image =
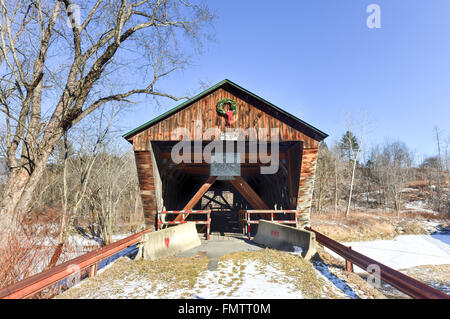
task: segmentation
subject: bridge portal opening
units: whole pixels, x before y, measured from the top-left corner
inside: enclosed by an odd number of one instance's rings
[[[210,230],[219,234],[240,233],[250,224],[251,216],[281,220],[275,212],[288,211],[295,212],[295,226],[302,227],[309,224],[309,217],[319,143],[328,135],[228,80],[225,80],[175,108],[123,136],[133,145],[146,226],[158,228],[158,212],[167,211],[211,210]],[[224,152],[231,156],[241,158],[238,166],[223,166],[211,164],[212,157],[221,157]],[[180,161],[174,157],[172,151],[180,145],[180,140],[192,146],[182,153],[184,160]],[[174,224],[185,221],[181,214],[174,213],[165,217]],[[274,156],[278,159],[276,169],[264,174],[263,169],[271,166],[272,162],[266,160]],[[209,149],[212,141],[223,143],[222,152]],[[190,220],[201,220],[200,215],[191,214]],[[257,150],[252,147],[256,136],[258,145]],[[253,136],[238,132],[256,132]],[[199,224],[199,230],[206,226]],[[233,151],[229,151],[230,143]]]

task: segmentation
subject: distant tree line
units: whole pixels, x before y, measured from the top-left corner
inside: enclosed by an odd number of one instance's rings
[[[313,214],[332,213],[337,214],[344,211],[346,216],[351,209],[373,209],[392,210],[399,214],[404,207],[405,201],[405,193],[412,189],[407,185],[421,186],[421,197],[427,206],[437,212],[448,212],[450,208],[450,197],[448,180],[450,173],[448,150],[449,143],[442,145],[439,132],[436,128],[436,139],[438,146],[438,154],[424,159],[421,163],[417,163],[414,152],[410,150],[404,142],[396,141],[373,146],[361,156],[362,151],[359,139],[350,131],[345,132],[340,140],[329,146],[323,141],[320,146],[313,199]]]

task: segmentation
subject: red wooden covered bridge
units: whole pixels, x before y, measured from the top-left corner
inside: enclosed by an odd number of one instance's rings
[[[308,225],[319,142],[326,138],[326,134],[229,80],[224,80],[178,106],[124,135],[133,146],[144,212],[146,227],[156,227],[166,224],[182,222],[188,219],[201,220],[198,215],[186,211],[211,211],[211,229],[224,233],[237,231],[241,227],[256,223],[258,218],[262,218],[294,224],[300,227]]]

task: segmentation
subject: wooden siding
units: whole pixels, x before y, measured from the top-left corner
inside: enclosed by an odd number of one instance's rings
[[[146,228],[150,228],[155,226],[155,222],[157,213],[157,201],[156,196],[154,179],[153,172],[152,155],[150,151],[135,151],[136,166],[140,188],[142,203],[143,207],[144,217]]]
[[[310,226],[310,210],[312,202],[312,198],[314,187],[315,172],[316,168],[319,149],[317,148],[303,148],[302,153],[302,158],[301,163],[299,184],[297,200],[297,210],[300,212],[298,222],[298,227]]]
[[[262,103],[258,103],[237,92],[232,93],[221,87],[183,109],[156,123],[152,126],[131,137],[135,151],[145,151],[149,150],[149,141],[175,141],[181,138],[171,133],[177,128],[185,128],[189,130],[191,140],[199,140],[207,128],[212,128],[217,127],[221,132],[225,132],[227,128],[225,117],[219,115],[216,110],[216,105],[218,101],[224,98],[232,98],[238,103],[238,110],[235,116],[236,120],[230,127],[232,129],[241,128],[245,129],[254,128],[257,130],[260,128],[279,128],[279,135],[278,137],[280,141],[302,141],[306,148],[314,148],[318,147],[318,142],[312,137],[288,124],[289,120],[286,116]],[[195,129],[196,121],[201,121],[202,129]],[[266,134],[267,140],[271,140],[269,129]]]

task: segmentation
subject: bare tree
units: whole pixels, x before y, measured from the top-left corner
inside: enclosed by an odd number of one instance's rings
[[[440,138],[441,133],[437,126],[435,128],[435,133],[437,149],[438,152],[437,157],[437,182],[435,186],[436,188],[436,201],[435,208],[439,213],[441,210],[442,202],[441,186],[442,182],[443,160],[441,150],[441,136]]]
[[[103,125],[103,113],[98,122],[98,126],[93,141],[89,144],[89,137],[87,133],[77,136],[82,139],[78,148],[78,152],[69,156],[70,146],[66,132],[63,137],[63,165],[62,206],[62,214],[56,248],[49,263],[48,268],[55,266],[61,255],[69,235],[69,232],[77,215],[78,211],[86,197],[93,172],[94,165],[105,146],[105,139],[112,124],[115,114],[114,110],[108,114],[110,115],[104,128]],[[96,129],[89,126],[88,130]]]
[[[91,192],[89,198],[91,202],[93,222],[95,223],[91,228],[96,229],[104,244],[108,244],[112,242],[113,229],[118,213],[119,206],[124,197],[128,196],[127,191],[130,189],[135,190],[134,185],[138,184],[134,170],[133,164],[134,154],[130,152],[122,153],[118,150],[111,149],[102,158],[103,165],[96,178],[90,188]],[[110,172],[116,172],[111,175]]]
[[[316,203],[315,207],[318,214],[320,214],[325,201],[326,197],[330,195],[330,190],[331,190],[329,186],[333,178],[333,170],[334,162],[333,155],[330,151],[325,143],[321,142],[319,146],[319,154],[317,162],[317,171],[315,179],[314,195],[314,199]]]
[[[133,97],[140,94],[156,97],[166,97],[177,101],[181,98],[156,89],[160,79],[183,67],[187,62],[188,48],[197,48],[208,35],[203,32],[213,17],[205,6],[189,0],[89,1],[81,7],[69,0],[30,1],[18,0],[0,0],[0,64],[2,72],[0,76],[0,106],[5,122],[5,146],[9,175],[0,202],[0,227],[16,227],[17,223],[30,209],[33,193],[45,169],[52,151],[67,131],[103,105],[116,101],[129,103]],[[77,21],[77,8],[83,11],[84,20]],[[190,46],[181,46],[181,38],[186,36]],[[126,74],[133,76],[133,83],[126,83]]]
[[[403,142],[386,142],[381,153],[376,154],[379,155],[374,159],[379,179],[385,190],[387,195],[385,198],[386,206],[389,206],[387,202],[392,202],[398,216],[400,214],[402,202],[402,191],[405,184],[411,177],[411,171],[414,155]]]
[[[346,210],[345,212],[345,216],[348,216],[350,209],[352,198],[356,169],[358,162],[358,158],[361,151],[361,143],[359,139],[353,134],[351,130],[347,130],[347,132],[343,136],[341,140],[341,149],[346,155],[348,162],[350,166],[350,177],[348,197]]]

